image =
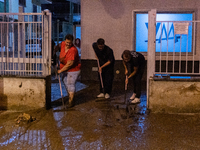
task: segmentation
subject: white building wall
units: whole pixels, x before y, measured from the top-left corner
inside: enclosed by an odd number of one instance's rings
[[[153,9],[157,9],[157,11],[171,11],[176,12],[174,11],[194,10],[196,14],[196,20],[200,20],[200,0],[191,1],[187,0],[169,0],[165,1],[161,0],[156,0],[152,1],[146,0],[117,0],[113,1],[109,0],[103,0],[99,1],[95,0],[94,1],[88,0],[81,0],[81,25],[82,29],[81,34],[82,43],[81,52],[81,59],[95,59],[94,53],[92,47],[92,43],[96,41],[100,37],[105,39],[106,44],[111,47],[114,51],[114,53],[116,60],[121,60],[121,56],[122,52],[126,49],[133,50],[133,20],[132,22],[133,17],[132,12],[136,10],[143,10],[147,11]],[[197,39],[200,39],[199,35],[200,30],[197,30]],[[197,42],[197,48],[200,49],[200,44]]]

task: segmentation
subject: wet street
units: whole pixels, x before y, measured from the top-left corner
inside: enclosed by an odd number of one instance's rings
[[[124,82],[114,82],[112,94],[110,100],[100,99],[96,98],[96,95],[99,94],[99,82],[77,82],[77,91],[75,97],[76,104],[73,108],[63,109],[58,81],[54,80],[52,82],[52,109],[47,110],[43,109],[33,110],[26,112],[0,111],[0,150],[76,150],[144,150],[169,150],[173,149],[180,150],[196,150],[200,149],[200,114],[175,114],[151,113],[146,107],[146,94],[145,87],[146,83],[144,83],[140,104],[128,106],[124,103],[125,97]],[[34,118],[36,118],[30,121],[22,121],[18,123],[15,121],[22,112],[28,114]],[[67,105],[68,98],[64,86],[62,85],[64,100]],[[129,86],[126,95],[127,100],[131,95],[131,86]]]

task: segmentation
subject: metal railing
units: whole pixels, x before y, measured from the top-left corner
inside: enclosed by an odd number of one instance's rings
[[[198,51],[197,50],[196,45],[197,37],[196,32],[197,26],[200,21],[157,21],[156,24],[155,55],[155,74],[186,75],[200,75],[200,56]]]
[[[51,71],[51,14],[48,10],[41,13],[0,13],[0,75],[3,76],[45,76],[50,75]]]

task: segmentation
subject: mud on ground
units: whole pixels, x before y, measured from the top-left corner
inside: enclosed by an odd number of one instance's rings
[[[175,114],[151,113],[146,107],[146,98],[145,85],[144,83],[141,99],[141,104],[130,106],[128,113],[125,104],[116,104],[124,101],[124,83],[114,83],[113,88],[113,92],[109,101],[104,99],[97,99],[95,95],[99,94],[98,86],[100,85],[96,82],[84,82],[85,88],[77,92],[75,97],[76,105],[72,108],[63,110],[61,98],[52,102],[52,109],[48,110],[42,109],[24,112],[36,118],[36,120],[18,125],[16,125],[16,118],[23,112],[1,112],[0,117],[0,149],[45,149],[60,150],[69,149],[106,150],[125,149],[129,150],[136,149],[146,149],[150,150],[161,149],[200,149],[200,114]],[[131,87],[128,87],[126,98],[131,97]],[[68,99],[67,95],[64,98],[66,105],[68,100]]]

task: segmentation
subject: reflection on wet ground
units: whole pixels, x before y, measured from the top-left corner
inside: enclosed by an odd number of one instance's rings
[[[51,101],[54,101],[59,99],[60,98],[61,98],[60,88],[57,77],[55,80],[54,77],[52,77],[54,80],[52,80],[51,89]],[[78,81],[76,84],[76,91],[79,91],[86,88],[88,86]],[[66,91],[65,86],[63,82],[61,82],[62,92],[63,92],[63,96],[68,96],[67,92]]]
[[[146,98],[145,85],[142,92],[141,103],[136,105],[131,105],[128,112],[125,104],[118,104],[119,102],[123,102],[125,97],[124,92],[123,83],[118,82],[114,83],[113,92],[109,101],[104,99],[97,99],[96,96],[99,91],[99,82],[91,82],[77,83],[77,92],[75,98],[76,103],[75,107],[68,109],[63,109],[60,94],[58,82],[52,82],[52,91],[54,99],[52,102],[52,109],[48,110],[43,109],[26,112],[32,116],[37,117],[35,121],[18,125],[16,125],[15,120],[21,112],[1,112],[0,117],[0,149],[23,149],[36,150],[34,149],[59,150],[75,149],[82,150],[101,150],[128,149],[126,150],[139,149],[200,149],[200,114],[157,114],[149,113],[146,107]],[[131,87],[128,87],[127,96],[126,94],[127,100],[131,95]],[[64,99],[66,104],[68,99],[66,95]],[[65,90],[63,86],[63,91]]]

